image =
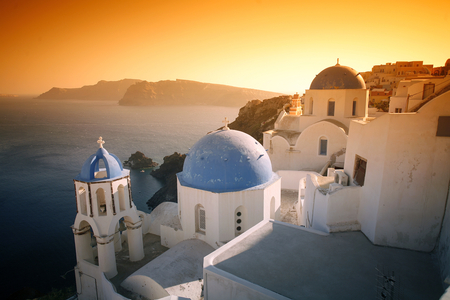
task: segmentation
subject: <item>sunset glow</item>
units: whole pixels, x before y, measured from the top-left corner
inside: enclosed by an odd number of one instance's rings
[[[441,0],[413,1],[277,1],[268,0],[238,1],[63,1],[45,0],[41,1],[3,1],[0,5],[1,42],[0,69],[0,93],[33,94],[43,93],[53,87],[77,87],[94,84],[100,80],[140,79],[150,81],[185,79],[293,94],[307,89],[314,76],[323,69],[336,63],[338,57],[341,63],[362,72],[371,70],[372,66],[389,62],[418,60],[441,67],[450,56],[450,31],[449,22],[450,2]]]

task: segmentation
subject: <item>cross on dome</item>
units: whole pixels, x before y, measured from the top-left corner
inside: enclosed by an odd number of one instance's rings
[[[103,148],[103,143],[104,145],[105,141],[104,142],[101,136],[100,136],[98,141],[96,142],[99,144],[99,148]]]
[[[221,122],[225,124],[224,129],[225,130],[229,130],[228,123],[229,125],[229,119],[228,121],[227,117],[225,117],[224,121]]]

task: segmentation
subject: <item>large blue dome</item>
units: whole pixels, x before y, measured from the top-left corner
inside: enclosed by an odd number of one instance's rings
[[[349,67],[337,64],[337,65],[327,68],[322,71],[315,77],[310,86],[310,89],[313,90],[320,89],[318,90],[327,89],[366,89],[366,86],[364,80],[360,74],[355,70]]]
[[[122,164],[118,157],[113,154],[108,153],[107,149],[100,147],[95,154],[91,155],[85,162],[80,173],[76,178],[78,180],[86,181],[86,182],[110,179],[126,175],[123,168]],[[101,161],[103,162],[105,168],[100,168]]]
[[[234,130],[220,130],[208,134],[199,140],[190,150],[186,157],[182,172],[177,174],[181,184],[187,186],[213,192],[229,192],[242,190],[254,187],[269,182],[274,176],[270,159],[263,146],[248,134]]]

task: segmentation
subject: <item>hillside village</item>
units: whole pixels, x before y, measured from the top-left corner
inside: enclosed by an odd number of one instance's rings
[[[223,127],[204,136],[187,152],[182,171],[177,174],[177,203],[163,202],[149,214],[137,210],[132,198],[129,170],[124,169],[119,159],[103,147],[104,141],[99,137],[97,152],[87,159],[78,175],[74,179],[78,214],[73,224],[77,261],[75,272],[78,299],[441,299],[448,299],[450,279],[450,169],[450,59],[443,67],[434,68],[419,62],[399,62],[374,67],[371,72],[362,73],[338,63],[319,72],[303,95],[292,95],[288,104],[279,109],[271,127],[263,132],[262,143],[244,132],[230,129],[225,118]],[[386,112],[371,106],[387,101]]]

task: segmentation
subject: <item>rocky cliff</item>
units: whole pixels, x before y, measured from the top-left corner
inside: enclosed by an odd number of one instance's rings
[[[240,109],[238,116],[235,121],[229,124],[229,128],[242,131],[252,136],[262,144],[263,132],[272,129],[277,118],[282,109],[287,109],[291,100],[291,96],[281,96],[263,100],[265,101],[255,100],[249,101],[245,106]]]
[[[145,81],[137,83],[129,87],[123,98],[119,102],[120,105],[204,105],[227,106],[241,106],[251,99],[264,99],[281,95],[280,93],[270,92],[252,89],[242,88],[223,85],[176,79],[176,81],[172,81],[168,80],[156,82],[149,82]]]
[[[162,180],[165,184],[162,188],[157,191],[147,202],[148,207],[152,209],[156,208],[160,203],[165,202],[177,202],[177,184],[176,173],[180,172],[182,171],[184,162],[186,155],[175,152],[172,155],[164,157],[164,161],[158,169],[152,171],[151,174],[154,177]]]
[[[263,132],[272,129],[277,118],[282,109],[287,109],[291,100],[291,96],[281,96],[262,101],[256,100],[249,101],[245,106],[240,109],[239,114],[235,121],[229,124],[230,128],[248,133],[256,139],[262,142]],[[159,169],[152,171],[151,175],[159,179],[164,180],[165,184],[162,188],[155,193],[152,198],[147,201],[147,205],[152,209],[156,208],[161,202],[177,202],[177,186],[176,173],[181,172],[183,167],[184,162],[186,155],[181,155],[178,152],[164,158],[164,162]]]
[[[124,95],[128,88],[132,85],[142,81],[135,79],[125,79],[117,81],[105,81],[103,80],[94,85],[90,85],[84,86],[80,88],[59,88],[55,87],[44,93],[38,96],[37,99],[51,99],[66,100],[70,99],[83,100],[113,100],[117,101],[121,99]]]
[[[146,157],[142,152],[138,151],[137,152],[131,155],[128,160],[123,163],[124,166],[128,166],[132,169],[137,169],[150,168],[158,166],[158,163],[154,162],[151,158]]]

